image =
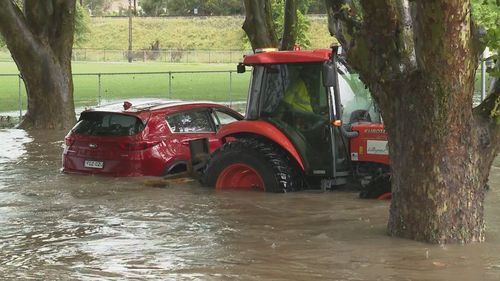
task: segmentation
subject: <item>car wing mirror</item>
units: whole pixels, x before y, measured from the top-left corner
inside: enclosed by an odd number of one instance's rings
[[[246,72],[246,68],[244,64],[243,63],[239,63],[237,66],[237,73],[244,73]]]

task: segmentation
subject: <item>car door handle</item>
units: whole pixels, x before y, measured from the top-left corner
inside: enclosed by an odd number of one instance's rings
[[[188,139],[190,140],[182,140],[181,143],[183,145],[189,145],[189,142],[192,140]]]

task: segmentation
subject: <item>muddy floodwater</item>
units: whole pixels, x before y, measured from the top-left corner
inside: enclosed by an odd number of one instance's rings
[[[466,245],[432,245],[385,236],[385,230],[388,216],[389,202],[357,199],[357,194],[349,192],[304,192],[284,194],[269,194],[254,192],[217,192],[200,187],[194,182],[176,183],[161,189],[145,185],[146,178],[114,178],[60,174],[63,133],[30,132],[8,129],[0,131],[0,280],[500,280],[500,160],[497,158],[490,177],[491,188],[486,197],[487,238],[485,243]]]

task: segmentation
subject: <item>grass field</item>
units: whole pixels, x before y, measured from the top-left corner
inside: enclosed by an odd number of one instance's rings
[[[91,63],[73,62],[74,84],[74,100],[77,107],[97,105],[100,101],[104,103],[110,101],[142,97],[166,98],[188,100],[203,100],[225,102],[246,101],[249,78],[249,72],[242,74],[230,73],[236,69],[236,64],[180,64],[158,63]],[[21,106],[25,111],[26,103],[26,94],[23,83],[19,86],[18,72],[14,63],[0,62],[0,112],[19,111],[19,88],[21,92]],[[476,78],[476,92],[475,103],[479,102],[478,98],[480,87],[479,73]],[[209,73],[194,73],[199,71],[217,71]],[[2,76],[2,74],[9,74],[12,76]]]
[[[140,97],[166,98],[188,100],[205,100],[225,102],[242,101],[246,100],[249,72],[244,74],[228,73],[235,70],[236,64],[179,64],[145,63],[73,63],[74,85],[74,98],[76,106],[93,106],[98,104],[99,100],[103,102]],[[0,62],[0,74],[12,74],[12,76],[0,76],[0,112],[15,111],[19,109],[19,80],[17,76],[18,71],[14,63]],[[26,105],[26,96],[24,85],[21,85],[21,96],[23,111]],[[198,71],[218,71],[211,73],[192,73]]]
[[[223,17],[184,17],[162,18],[145,18],[139,17],[133,18],[132,30],[133,36],[133,50],[148,49],[151,43],[159,39],[161,49],[201,49],[222,50],[237,49],[235,50],[250,49],[250,45],[243,40],[246,36],[242,28],[244,17],[231,16]],[[87,41],[75,47],[80,48],[115,49],[124,50],[128,49],[128,18],[91,18],[89,25],[90,32],[87,37]],[[326,16],[309,16],[310,26],[307,35],[311,43],[311,48],[327,48],[332,42],[332,38],[328,32]]]

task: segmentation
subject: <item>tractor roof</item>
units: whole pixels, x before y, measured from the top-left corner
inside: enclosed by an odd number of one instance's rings
[[[254,54],[245,56],[243,63],[246,65],[273,64],[290,63],[306,63],[323,62],[329,60],[331,55],[331,49],[316,49],[318,50],[306,51],[271,51],[259,53]]]

